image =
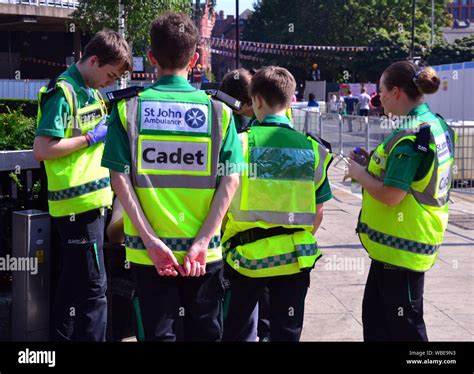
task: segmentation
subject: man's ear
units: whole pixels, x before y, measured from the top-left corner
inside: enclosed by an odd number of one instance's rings
[[[99,58],[95,55],[91,56],[87,61],[88,65],[92,67],[93,66],[97,65],[98,67],[99,63]]]
[[[152,66],[157,66],[157,62],[155,57],[153,55],[151,49],[147,51],[147,56],[148,60]]]
[[[189,67],[194,68],[198,60],[200,55],[199,54],[198,52],[195,52],[189,63]]]
[[[261,109],[263,106],[263,100],[261,96],[258,95],[254,97],[257,109]]]

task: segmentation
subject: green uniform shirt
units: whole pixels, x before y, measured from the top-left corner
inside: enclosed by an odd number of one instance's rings
[[[114,105],[111,115],[108,120],[108,129],[104,152],[102,160],[102,166],[121,173],[130,172],[131,160],[130,148],[126,132],[120,121],[116,105]],[[240,144],[232,115],[226,134],[223,135],[223,140],[220,151],[219,163],[235,166],[230,168],[222,168],[224,175],[230,174],[242,171],[245,167],[244,161]],[[174,75],[169,75],[163,77],[156,81],[152,87],[157,90],[170,91],[192,91],[196,89],[190,85],[185,78]]]
[[[421,180],[429,171],[434,157],[433,152],[423,153],[416,150],[412,141],[408,140],[404,140],[399,143],[392,151],[387,161],[386,173],[384,177],[384,184],[398,188],[404,191],[408,191],[413,181]],[[408,115],[420,117],[425,113],[429,112],[429,108],[427,104],[421,104],[413,109]]]
[[[321,204],[331,199],[332,197],[332,193],[329,182],[328,177],[324,182],[318,189],[316,192],[316,203]],[[264,118],[261,124],[271,123],[272,124],[280,124],[287,125],[293,128],[293,126],[289,118],[285,115],[269,115]]]
[[[71,111],[65,96],[61,89],[56,89],[56,91],[42,101],[41,110],[42,115],[37,128],[36,133],[37,136],[49,136],[61,138],[64,138],[64,130],[67,123],[67,119]],[[77,68],[75,64],[73,64],[60,76],[65,76],[75,82],[80,89],[79,91],[75,91],[78,105],[78,108],[84,107],[88,102],[92,104],[97,101],[90,88],[87,87],[82,76]]]
[[[238,114],[234,112],[233,115],[236,130],[238,133],[242,132],[243,127],[244,128],[251,127],[251,123],[257,118],[255,116],[249,117],[242,115]]]

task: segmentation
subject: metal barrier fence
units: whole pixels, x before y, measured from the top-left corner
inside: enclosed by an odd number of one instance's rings
[[[454,173],[454,187],[470,193],[474,193],[474,126],[451,126],[458,136],[458,140],[455,146],[455,163],[456,167]]]
[[[362,147],[370,151],[374,149],[388,135],[393,131],[381,117],[350,116],[328,113],[321,113],[309,110],[293,108],[293,122],[295,129],[301,132],[310,132],[331,143],[333,154],[337,156],[347,155],[356,147]],[[474,126],[458,126],[451,122],[452,129],[458,134],[458,141],[455,147],[455,163],[453,187],[463,192],[474,193]]]

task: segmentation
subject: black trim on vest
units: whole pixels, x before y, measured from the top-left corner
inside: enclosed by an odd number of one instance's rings
[[[246,230],[235,235],[228,240],[230,248],[235,248],[238,246],[248,244],[264,238],[272,237],[280,235],[289,234],[300,231],[304,231],[304,229],[298,228],[287,228],[280,226],[271,228],[265,229],[259,227]]]

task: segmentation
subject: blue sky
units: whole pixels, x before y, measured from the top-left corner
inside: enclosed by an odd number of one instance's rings
[[[234,15],[235,13],[235,0],[216,0],[216,10],[218,11],[223,10],[225,15]],[[253,8],[253,3],[257,1],[255,0],[239,0],[239,10],[241,14],[247,8],[252,10]]]

